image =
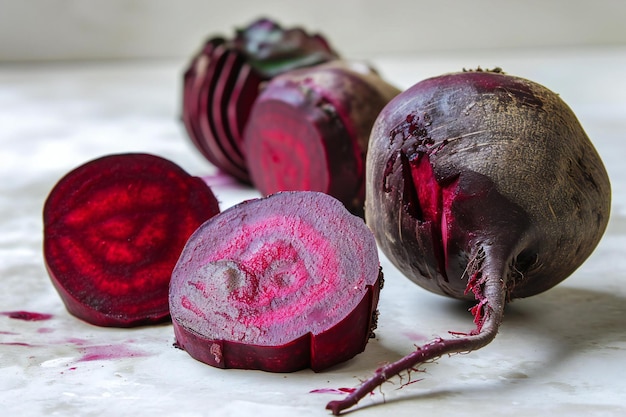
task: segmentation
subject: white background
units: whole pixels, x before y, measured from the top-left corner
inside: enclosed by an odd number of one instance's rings
[[[523,1],[493,0],[458,1],[454,0],[322,0],[310,1],[276,0],[0,0],[0,61],[147,58],[185,58],[197,49],[204,38],[216,34],[231,34],[235,27],[242,26],[260,16],[271,16],[285,25],[301,25],[312,31],[321,31],[329,37],[337,50],[347,57],[364,58],[388,54],[504,48],[542,48],[588,46],[612,46],[626,44],[626,2],[619,0],[527,0]]]

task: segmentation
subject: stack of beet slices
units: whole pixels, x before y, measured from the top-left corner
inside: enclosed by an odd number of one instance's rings
[[[217,37],[210,38],[198,54],[194,56],[184,75],[182,116],[188,135],[199,151],[215,166],[243,182],[250,182],[245,157],[241,147],[242,136],[251,108],[259,93],[262,84],[277,75],[294,69],[314,65],[336,59],[337,55],[321,35],[309,34],[300,28],[285,29],[269,19],[261,19],[238,31],[232,39]]]

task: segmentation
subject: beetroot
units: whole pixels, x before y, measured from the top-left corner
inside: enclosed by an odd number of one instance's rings
[[[373,129],[367,162],[366,221],[375,234],[381,249],[398,269],[414,282],[435,293],[461,299],[474,299],[478,303],[471,309],[476,327],[471,332],[446,339],[438,338],[420,347],[403,359],[384,366],[344,400],[330,402],[327,407],[335,414],[351,406],[389,378],[446,354],[471,351],[485,346],[495,337],[502,319],[505,303],[515,298],[531,296],[551,288],[574,272],[594,250],[606,228],[610,209],[610,183],[602,161],[572,111],[556,94],[533,82],[496,71],[471,71],[444,75],[422,81],[396,97],[382,112]]]
[[[160,157],[146,154],[120,154],[102,157],[82,165],[66,175],[54,186],[45,203],[43,213],[45,262],[52,281],[70,313],[92,324],[103,326],[128,327],[165,321],[169,318],[168,291],[171,273],[185,243],[194,230],[207,219],[219,212],[218,202],[209,187],[200,179],[189,175],[175,164]]]
[[[177,344],[194,358],[213,366],[224,368],[258,369],[276,372],[291,372],[307,367],[319,371],[350,358],[363,351],[376,322],[376,308],[382,280],[375,239],[361,218],[351,215],[339,201],[323,193],[311,192],[285,192],[244,202],[228,209],[204,223],[189,239],[173,272],[170,287],[170,307]]]
[[[232,39],[217,37],[210,38],[199,53],[194,56],[184,75],[182,117],[187,133],[198,150],[217,167],[244,182],[249,182],[245,157],[241,149],[242,133],[248,118],[251,107],[257,96],[262,83],[283,72],[336,59],[337,55],[321,35],[307,33],[301,28],[285,29],[269,19],[259,19],[236,33]]]
[[[399,91],[381,78],[373,69],[361,63],[336,60],[329,63],[287,72],[272,79],[267,85],[254,104],[244,133],[243,152],[249,156],[248,166],[252,183],[264,195],[286,190],[310,190],[324,192],[341,200],[353,214],[362,216],[365,186],[365,159],[371,127],[380,111]]]

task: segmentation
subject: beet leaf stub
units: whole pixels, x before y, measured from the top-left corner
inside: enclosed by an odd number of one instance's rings
[[[44,205],[44,253],[46,265],[53,283],[70,313],[92,324],[103,326],[126,327],[165,321],[169,318],[168,291],[170,276],[185,242],[197,227],[219,211],[218,202],[210,189],[201,179],[191,176],[173,163],[157,156],[145,154],[121,154],[102,157],[82,165],[66,175],[53,188]]]
[[[227,210],[203,224],[190,238],[174,270],[170,287],[170,304],[177,344],[195,358],[216,367],[229,368],[259,369],[275,372],[289,372],[308,367],[318,371],[351,358],[364,349],[373,327],[376,308],[382,278],[375,241],[361,218],[351,215],[339,201],[323,193],[301,191],[280,193],[242,203]]]

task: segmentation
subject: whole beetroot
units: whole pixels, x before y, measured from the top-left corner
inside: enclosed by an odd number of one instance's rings
[[[467,71],[439,76],[418,83],[392,100],[379,115],[372,132],[366,166],[366,221],[374,233],[382,251],[402,273],[419,285],[433,292],[460,299],[475,299],[478,303],[471,309],[476,327],[472,332],[447,339],[438,338],[420,347],[404,358],[383,367],[344,400],[330,402],[327,407],[335,414],[351,406],[389,378],[424,362],[451,353],[472,351],[488,344],[496,335],[503,316],[504,305],[511,299],[535,295],[552,287],[573,273],[594,250],[604,232],[609,218],[611,194],[609,180],[601,159],[571,109],[551,90],[530,81],[496,71]]]

